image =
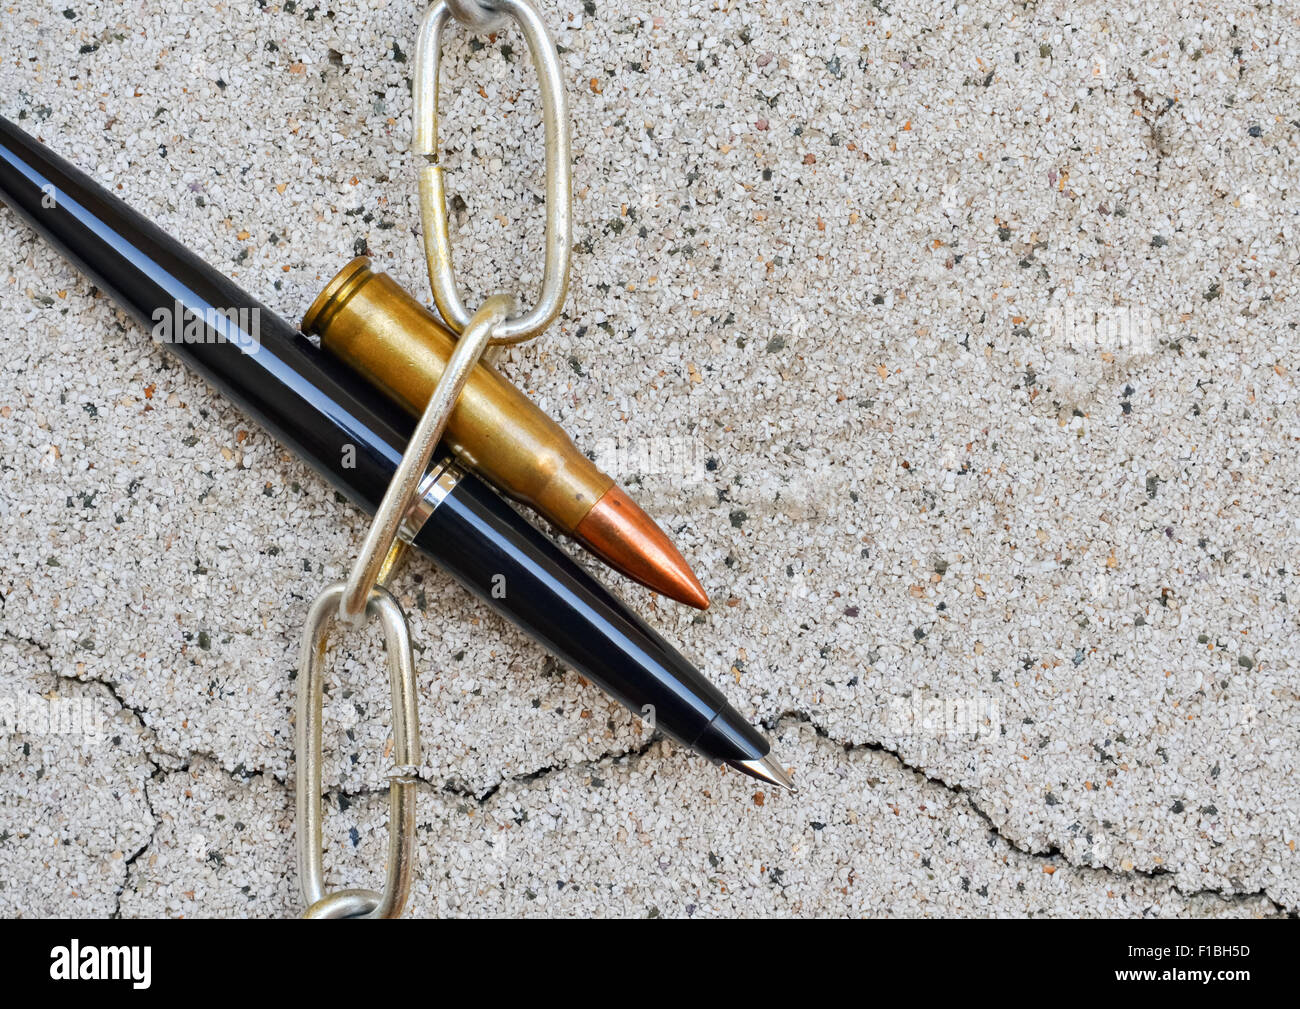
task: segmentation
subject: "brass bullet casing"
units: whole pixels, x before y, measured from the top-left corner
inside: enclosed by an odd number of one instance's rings
[[[665,532],[575,446],[566,433],[522,392],[488,364],[481,362],[472,373],[447,424],[443,442],[460,460],[509,496],[530,506],[575,538],[617,571],[666,596],[703,610],[709,606],[708,595]],[[323,349],[354,369],[415,418],[422,413],[452,353],[456,339],[433,314],[385,274],[372,271],[369,258],[359,257],[346,266],[316,299],[303,320],[303,330],[320,337]]]
[[[482,363],[474,369],[446,426],[445,443],[459,459],[513,498],[531,506],[571,534],[615,482],[578,450],[565,431],[489,364]],[[455,337],[422,305],[385,273],[373,271],[367,256],[349,262],[317,298],[304,317],[303,330],[320,337],[322,348],[346,362],[413,416],[420,416],[455,346]]]

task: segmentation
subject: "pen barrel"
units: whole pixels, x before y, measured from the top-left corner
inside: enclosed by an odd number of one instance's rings
[[[188,249],[4,118],[0,116],[0,198],[156,337],[171,312],[166,347],[361,507],[373,513],[398,466],[414,423],[374,388]],[[735,712],[699,671],[598,582],[473,475],[466,474],[428,516],[413,542],[491,607],[638,714],[653,715],[656,726],[714,759],[753,759],[767,753],[767,742]],[[495,593],[498,574],[504,579],[505,596]]]
[[[371,391],[341,363],[320,352],[304,335],[169,235],[6,119],[0,118],[0,198],[160,342],[357,504],[374,511],[401,457],[412,424],[401,412],[377,396],[366,398]]]
[[[456,465],[445,467],[435,505],[412,542],[466,587],[567,664],[659,730],[714,760],[756,760],[768,753],[768,741],[743,719],[699,669],[559,548],[536,533],[521,516],[481,481],[458,477]]]
[[[472,372],[447,424],[443,443],[465,464],[512,498],[531,507],[571,534],[614,482],[576,447],[565,431],[518,388],[488,364],[480,363]],[[373,271],[367,257],[359,257],[345,267],[318,297],[303,319],[303,330],[320,338],[322,348],[355,369],[413,417],[420,417],[454,349],[456,338],[431,312],[385,273]]]

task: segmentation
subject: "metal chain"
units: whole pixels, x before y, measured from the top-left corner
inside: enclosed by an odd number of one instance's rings
[[[371,587],[376,584],[380,570],[393,546],[404,518],[420,495],[421,484],[459,395],[486,347],[495,338],[514,308],[514,298],[509,295],[498,295],[485,302],[462,333],[375,515],[362,548],[354,563],[339,605],[339,616],[353,622],[364,612]]]
[[[415,794],[420,757],[416,677],[408,622],[395,598],[382,586],[398,565],[405,543],[401,537],[407,517],[418,508],[433,474],[425,473],[469,376],[488,348],[532,339],[552,321],[562,307],[568,285],[571,206],[570,140],[558,55],[541,19],[527,0],[438,0],[424,17],[417,47],[414,150],[427,158],[420,177],[421,210],[431,283],[438,309],[460,337],[379,506],[347,580],[329,585],[313,601],[300,647],[296,743],[296,826],[300,880],[309,918],[386,918],[399,916],[406,902],[415,858]],[[500,294],[487,299],[471,316],[457,291],[452,263],[441,165],[436,164],[438,74],[442,28],[453,15],[475,31],[491,30],[513,18],[528,40],[540,78],[546,136],[547,193],[546,256],[541,294],[533,308],[518,316],[514,295]],[[329,632],[336,621],[355,627],[366,616],[379,617],[384,633],[392,698],[395,765],[390,772],[389,844],[384,891],[346,889],[325,893],[321,825],[323,667]]]
[[[340,581],[328,587],[313,603],[300,649],[296,744],[297,775],[296,806],[298,864],[303,895],[308,905],[305,918],[357,917],[388,918],[399,916],[406,901],[415,856],[415,809],[416,769],[420,763],[416,678],[408,626],[397,601],[383,588],[375,587],[370,594],[366,611],[381,620],[388,659],[393,712],[394,767],[390,772],[389,842],[385,888],[382,894],[369,890],[343,890],[327,895],[323,887],[321,806],[323,661],[330,627],[336,618],[344,586]]]
[[[447,5],[452,15],[468,29],[479,32],[492,32],[501,28],[508,20],[495,3],[476,0],[447,0]]]
[[[541,333],[561,311],[567,290],[572,242],[572,199],[571,140],[561,65],[556,47],[539,14],[528,0],[491,0],[490,8],[512,19],[525,35],[537,73],[545,138],[546,189],[545,251],[543,279],[536,303],[525,313],[506,322],[497,339],[502,343],[518,343]],[[438,159],[438,87],[443,31],[458,6],[480,0],[440,0],[430,8],[421,25],[415,60],[415,86],[413,102],[414,138],[413,151],[422,161],[419,178],[420,204],[430,281],[437,309],[453,331],[461,332],[471,318],[458,289],[452,257],[443,168]]]

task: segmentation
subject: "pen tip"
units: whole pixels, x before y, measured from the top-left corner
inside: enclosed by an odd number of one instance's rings
[[[771,752],[761,758],[753,760],[738,760],[728,761],[729,765],[754,778],[785,789],[791,792],[797,791],[794,781],[786,771],[776,761]]]
[[[702,610],[709,607],[709,598],[688,564],[660,527],[616,484],[605,492],[574,530],[575,535],[590,549],[616,570],[651,589],[673,599]]]

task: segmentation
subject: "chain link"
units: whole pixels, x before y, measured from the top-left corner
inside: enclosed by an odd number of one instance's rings
[[[545,136],[546,202],[544,274],[537,300],[528,311],[507,321],[499,330],[493,342],[513,344],[526,340],[543,331],[561,311],[568,285],[572,239],[572,196],[571,141],[561,65],[554,43],[537,10],[526,0],[492,0],[492,7],[515,22],[525,35],[537,73]],[[461,332],[471,319],[457,285],[452,255],[443,168],[438,159],[438,89],[443,30],[454,15],[450,0],[439,0],[428,11],[422,23],[415,55],[413,152],[421,159],[419,189],[426,255],[434,300],[442,317],[455,332]]]
[[[500,11],[495,3],[472,0],[446,0],[448,8],[455,19],[467,28],[477,32],[493,32],[504,26],[508,21],[508,17]]]
[[[558,55],[543,22],[528,0],[437,0],[423,20],[416,51],[413,149],[425,158],[420,177],[420,200],[429,270],[435,301],[446,322],[461,335],[380,504],[347,580],[329,585],[314,599],[300,645],[296,745],[297,760],[296,813],[299,872],[308,918],[383,918],[399,916],[407,899],[415,854],[415,795],[420,758],[416,679],[408,622],[395,598],[382,585],[396,567],[405,545],[399,537],[438,474],[426,471],[469,375],[490,348],[524,341],[540,333],[560,313],[567,290],[571,239],[571,177],[569,129]],[[517,315],[514,295],[500,294],[487,299],[473,315],[464,307],[453,272],[441,165],[437,164],[437,91],[442,29],[453,16],[475,31],[490,31],[512,19],[523,30],[538,70],[546,137],[546,251],[543,282],[538,300],[528,312]],[[392,696],[395,766],[390,773],[389,845],[384,890],[348,889],[324,892],[321,800],[322,766],[321,732],[324,655],[333,623],[355,626],[366,616],[377,617],[383,626]]]

